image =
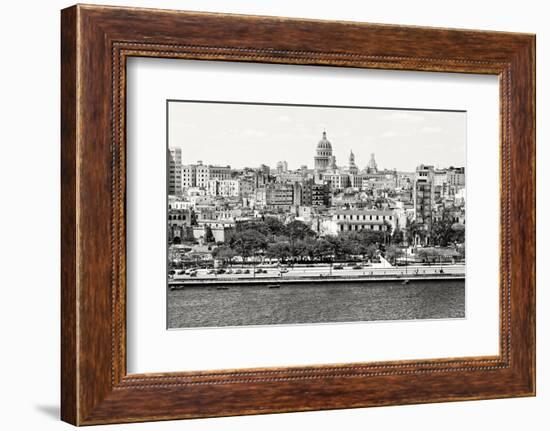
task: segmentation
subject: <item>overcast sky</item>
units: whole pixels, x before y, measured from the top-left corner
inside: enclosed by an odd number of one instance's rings
[[[316,146],[325,129],[339,167],[347,166],[349,153],[353,150],[357,166],[362,169],[368,164],[370,153],[374,153],[379,168],[413,171],[418,164],[430,164],[438,167],[465,166],[466,130],[466,112],[445,112],[328,107],[313,107],[180,102],[169,102],[169,147],[182,147],[182,159],[184,164],[193,163],[200,159],[206,164],[230,165],[235,168],[256,167],[263,163],[275,167],[277,161],[286,160],[290,169],[296,169],[305,164],[312,169]]]

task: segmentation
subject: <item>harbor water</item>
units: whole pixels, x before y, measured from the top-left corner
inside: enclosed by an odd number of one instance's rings
[[[412,280],[406,285],[403,281],[341,282],[314,284],[282,284],[277,289],[267,284],[247,285],[228,285],[186,287],[180,291],[167,289],[168,301],[168,328],[190,328],[258,325],[348,322],[465,318],[465,280]]]

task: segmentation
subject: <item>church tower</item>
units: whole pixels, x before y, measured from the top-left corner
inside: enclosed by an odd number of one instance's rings
[[[352,150],[350,152],[348,164],[348,170],[350,174],[357,174],[358,170],[358,169],[355,162],[355,156]]]
[[[367,172],[370,173],[377,173],[377,171],[378,171],[374,153],[371,153],[370,159],[368,164],[367,167]]]

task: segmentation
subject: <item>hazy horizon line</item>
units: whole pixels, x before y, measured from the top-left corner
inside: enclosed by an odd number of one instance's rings
[[[247,168],[252,169],[257,169],[264,165],[270,168],[276,169],[276,164],[280,162],[286,162],[286,160],[282,159],[271,164],[263,163],[259,163],[256,165],[246,165],[240,166],[228,164],[223,164],[207,163],[203,160],[197,160],[193,162],[186,163],[182,162],[182,166],[189,165],[197,165],[200,161],[203,165],[210,166],[228,166],[232,169],[243,169]],[[414,172],[418,166],[422,165],[427,166],[433,166],[434,169],[467,168],[463,165],[446,165],[442,166],[426,163],[419,163],[411,170],[407,170],[392,168],[378,168],[377,171]],[[337,169],[344,169],[349,168],[349,163],[344,165],[337,165]],[[293,169],[289,166],[287,171],[297,171],[301,169],[301,165]],[[172,149],[177,148],[183,151],[185,147],[177,146],[169,146],[168,149]],[[362,171],[367,169],[367,166],[362,168],[356,163],[358,170]],[[315,169],[304,163],[308,170],[314,171]]]

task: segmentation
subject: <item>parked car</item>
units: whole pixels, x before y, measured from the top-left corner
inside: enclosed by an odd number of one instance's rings
[[[217,270],[216,273],[219,274],[223,274],[227,271],[225,269],[221,268]]]
[[[244,272],[244,274],[250,274],[250,270],[249,269],[245,269]]]
[[[352,269],[357,270],[363,269],[364,268],[360,265],[356,264],[357,265],[354,265]]]
[[[343,265],[339,264],[336,265],[335,266],[334,264],[333,269],[337,270],[341,270],[344,269]]]
[[[235,272],[235,274],[241,274],[244,272],[240,269],[237,269]]]

